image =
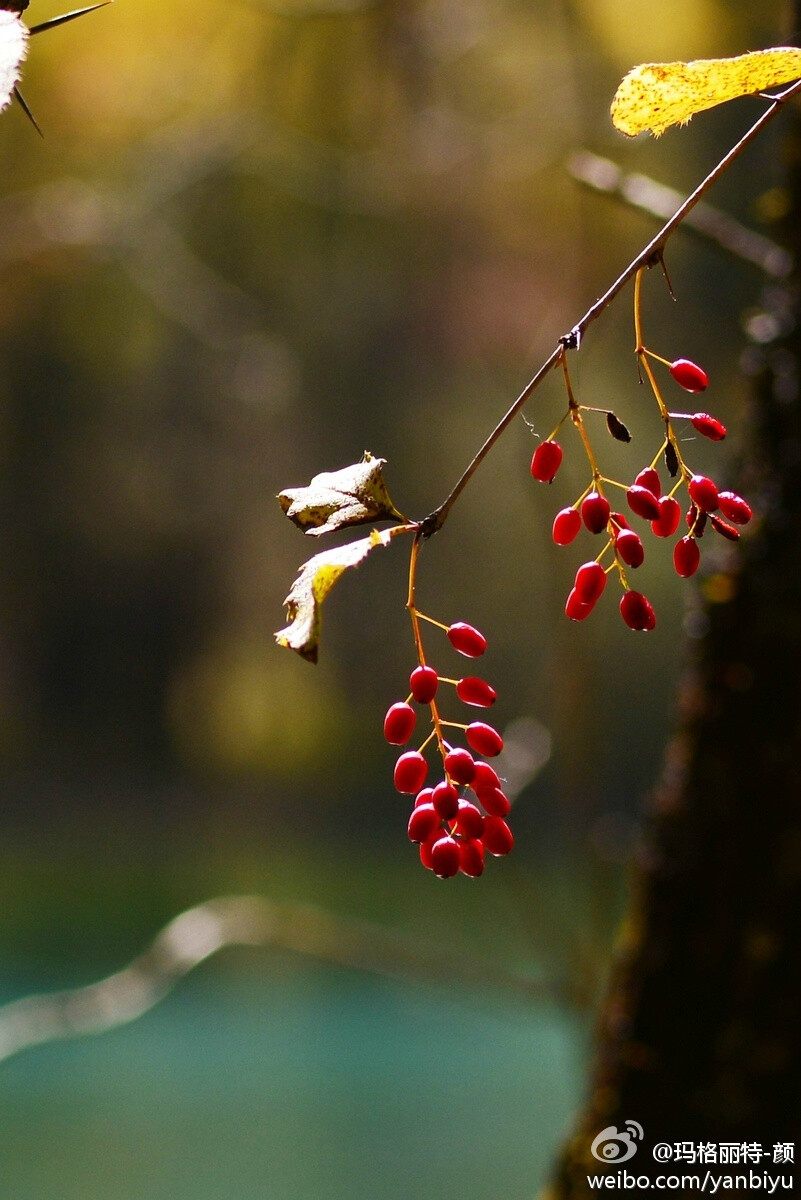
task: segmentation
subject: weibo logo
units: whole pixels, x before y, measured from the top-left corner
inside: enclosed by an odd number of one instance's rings
[[[600,1131],[592,1142],[591,1152],[597,1160],[607,1163],[622,1163],[632,1158],[638,1149],[637,1143],[643,1139],[644,1133],[642,1126],[637,1121],[629,1120],[625,1122],[625,1130],[618,1130],[616,1126],[610,1126]]]

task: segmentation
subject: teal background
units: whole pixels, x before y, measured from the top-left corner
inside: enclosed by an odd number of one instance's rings
[[[282,957],[278,962],[246,961],[241,952],[230,952],[224,964],[204,968],[163,1006],[135,1024],[99,1038],[31,1051],[6,1065],[0,1149],[4,1193],[22,1200],[57,1194],[67,1200],[116,1200],[134,1195],[159,1200],[208,1200],[235,1195],[243,1200],[305,1200],[377,1195],[393,1200],[417,1191],[431,1195],[477,1197],[497,1189],[518,1197],[530,1195],[532,1181],[545,1178],[552,1145],[563,1134],[580,1087],[581,1063],[574,1022],[549,1005],[532,1011],[494,998],[451,994],[435,988],[414,989],[330,969],[303,967]]]

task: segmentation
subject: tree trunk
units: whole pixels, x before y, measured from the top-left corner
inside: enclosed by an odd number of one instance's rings
[[[782,335],[766,347],[755,379],[743,487],[759,515],[724,569],[702,582],[708,627],[680,696],[680,729],[669,748],[664,775],[651,806],[628,919],[600,1017],[591,1091],[575,1136],[564,1152],[550,1196],[564,1198],[590,1195],[586,1174],[605,1170],[589,1150],[600,1130],[636,1119],[646,1135],[626,1167],[632,1174],[691,1174],[699,1169],[686,1160],[656,1164],[652,1153],[655,1143],[758,1143],[770,1154],[744,1168],[788,1176],[793,1168],[772,1163],[776,1143],[801,1142],[801,410],[798,381],[801,346],[797,268],[787,285],[773,290],[772,309]],[[801,259],[801,124],[795,111],[778,118],[785,123],[791,209],[787,224],[787,245]],[[793,28],[801,28],[801,0],[796,0]],[[719,1161],[712,1171],[737,1172]]]

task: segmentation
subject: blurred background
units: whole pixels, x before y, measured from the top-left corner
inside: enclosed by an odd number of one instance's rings
[[[581,550],[552,547],[551,518],[586,486],[584,459],[568,436],[565,467],[549,489],[530,480],[532,432],[521,419],[497,447],[421,560],[418,603],[441,620],[476,623],[491,640],[483,667],[500,692],[495,714],[521,755],[513,858],[490,863],[483,879],[441,882],[419,868],[380,724],[387,704],[404,697],[414,652],[404,606],[408,555],[402,543],[372,558],[330,595],[317,668],[273,644],[297,567],[319,548],[282,518],[275,494],[372,452],[383,457],[394,503],[419,518],[441,502],[486,434],[555,343],[656,230],[654,220],[576,183],[567,162],[582,147],[687,192],[760,111],[747,99],[655,140],[628,142],[612,130],[607,110],[619,78],[637,62],[734,54],[788,40],[783,4],[687,0],[633,0],[192,0],[119,2],[33,40],[21,87],[45,134],[41,141],[16,104],[0,119],[0,479],[4,515],[0,535],[0,999],[85,984],[125,965],[181,910],[220,894],[255,893],[365,924],[365,971],[285,948],[230,950],[201,967],[143,1019],[101,1037],[32,1048],[0,1066],[0,1192],[17,1200],[298,1200],[534,1194],[581,1100],[594,1002],[622,907],[637,818],[672,725],[671,697],[691,640],[704,632],[689,588],[673,576],[668,546],[654,547],[640,574],[660,620],[649,639],[632,638],[610,600],[578,627],[561,614]],[[667,256],[677,304],[654,273],[645,292],[645,338],[660,354],[699,360],[712,378],[707,406],[732,429],[725,447],[693,446],[692,465],[724,475],[742,450],[743,351],[765,281],[759,270],[684,232]],[[635,434],[628,448],[596,434],[607,472],[631,477],[658,449],[660,433],[635,372],[628,292],[587,336],[573,378],[581,402],[614,409]],[[770,130],[709,196],[712,203],[768,235],[779,172],[779,128]],[[467,967],[458,985],[430,965],[397,981],[370,951],[373,930],[402,934],[405,946],[444,947]],[[536,433],[548,435],[564,409],[556,375],[525,411]],[[446,675],[459,666],[433,630],[428,651]],[[30,24],[61,12],[53,0],[31,0]],[[533,994],[503,984],[504,975],[531,981]]]

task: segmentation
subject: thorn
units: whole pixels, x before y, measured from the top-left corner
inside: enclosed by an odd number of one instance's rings
[[[102,0],[102,2],[81,9],[75,10],[31,27],[29,29],[29,34],[33,35],[71,21],[81,16],[96,10],[113,2],[113,0]]]
[[[14,95],[26,115],[33,125],[36,130],[43,139],[44,136],[42,131],[23,96],[16,85],[14,88]]]
[[[660,252],[659,262],[671,298],[675,303],[676,297],[667,268],[664,255]]]

